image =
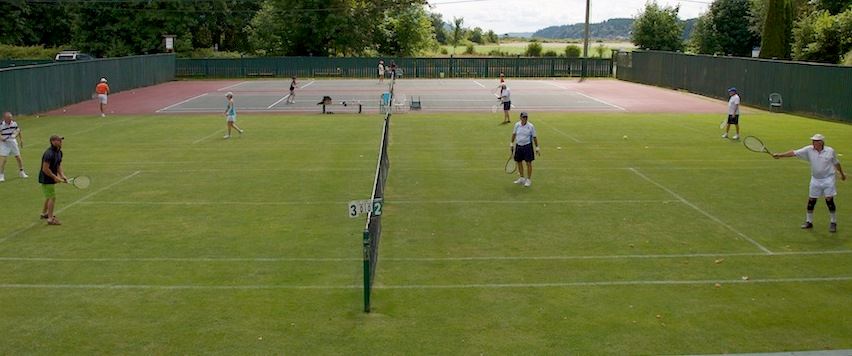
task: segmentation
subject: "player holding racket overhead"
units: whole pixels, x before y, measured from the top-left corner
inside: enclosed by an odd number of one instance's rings
[[[516,184],[522,184],[527,187],[531,186],[532,163],[536,154],[540,153],[540,150],[535,128],[532,124],[528,122],[528,114],[525,112],[520,112],[520,122],[516,123],[511,137],[510,146],[514,153],[514,157],[520,177],[513,182]],[[523,162],[526,162],[527,169],[525,175]],[[533,144],[535,144],[535,152],[533,149]]]
[[[834,200],[836,193],[836,184],[835,175],[839,172],[841,180],[845,181],[846,177],[838,160],[834,149],[825,145],[823,135],[816,134],[811,137],[812,144],[797,150],[792,150],[782,153],[774,153],[773,158],[797,157],[810,163],[812,176],[810,181],[809,198],[807,208],[806,220],[800,227],[804,229],[809,229],[813,227],[813,210],[819,197],[824,196],[830,215],[829,231],[833,233],[837,231],[836,218],[836,206]]]
[[[503,106],[504,116],[504,121],[500,124],[508,124],[512,121],[510,121],[511,97],[510,90],[505,83],[500,85],[500,93],[497,100],[500,100]]]
[[[66,182],[67,178],[64,173],[61,165],[63,157],[62,146],[64,138],[58,135],[52,135],[50,138],[50,146],[44,153],[42,157],[42,166],[40,171],[38,180],[41,185],[45,200],[41,216],[42,219],[47,219],[47,225],[60,225],[60,223],[53,214],[55,205],[55,184]]]

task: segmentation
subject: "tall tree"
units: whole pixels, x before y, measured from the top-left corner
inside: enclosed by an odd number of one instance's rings
[[[789,10],[791,6],[788,0],[769,0],[761,38],[761,43],[760,58],[789,58],[790,40],[788,34],[792,26],[791,20],[789,16]]]
[[[455,55],[455,48],[460,44],[463,39],[464,33],[463,23],[464,19],[463,18],[454,18],[453,21],[452,34],[451,32],[450,43],[453,48],[453,52]]]
[[[380,35],[375,41],[378,45],[378,52],[382,54],[388,54],[396,56],[413,56],[425,49],[430,49],[436,46],[435,38],[433,33],[432,22],[423,6],[410,6],[410,7],[386,16],[384,22],[381,27]]]
[[[832,16],[828,10],[817,10],[801,18],[797,23],[794,31],[793,59],[829,63],[839,63],[843,57],[852,50],[852,36],[848,35],[852,32],[852,7],[843,12]]]
[[[747,0],[717,0],[711,4],[707,13],[701,16],[691,39],[692,46],[700,53],[713,54],[720,54],[750,57],[753,49],[759,42],[759,38],[750,28],[751,3]]]
[[[637,47],[642,48],[655,50],[676,51],[683,49],[683,42],[681,36],[683,29],[683,25],[678,19],[679,7],[661,7],[654,1],[646,4],[644,11],[638,15],[633,25],[633,30],[631,36],[632,41]]]
[[[444,22],[441,13],[430,13],[430,17],[432,24],[436,40],[440,44],[448,44],[448,39],[447,32],[445,28],[446,23]]]

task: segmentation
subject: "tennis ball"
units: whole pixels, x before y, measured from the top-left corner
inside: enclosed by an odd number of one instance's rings
[[[562,148],[563,147],[559,146],[558,145],[557,150],[561,150]]]
[[[625,134],[623,137],[624,140],[627,140],[628,138],[627,134],[626,136]]]

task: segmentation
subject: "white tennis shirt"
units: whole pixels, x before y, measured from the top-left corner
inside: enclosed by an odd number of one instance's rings
[[[13,120],[7,124],[5,120],[0,120],[0,136],[7,139],[15,139],[12,137],[18,129],[18,124]]]
[[[517,145],[522,146],[530,144],[532,142],[532,138],[536,136],[536,132],[535,128],[532,123],[528,121],[526,125],[522,125],[522,122],[517,122],[514,127],[513,133],[515,134],[516,142]]]
[[[813,178],[818,179],[833,178],[835,174],[835,165],[840,163],[833,148],[825,146],[821,153],[814,149],[813,145],[809,145],[794,151],[795,155],[800,159],[808,161],[810,164]]]
[[[728,107],[728,115],[739,115],[740,113],[739,107],[740,103],[740,97],[737,95],[739,94],[735,94],[729,98]]]

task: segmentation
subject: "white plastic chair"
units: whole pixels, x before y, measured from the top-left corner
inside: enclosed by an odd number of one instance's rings
[[[782,96],[778,93],[771,93],[769,96],[769,101],[770,111],[778,110],[779,111],[781,110],[783,102]]]

